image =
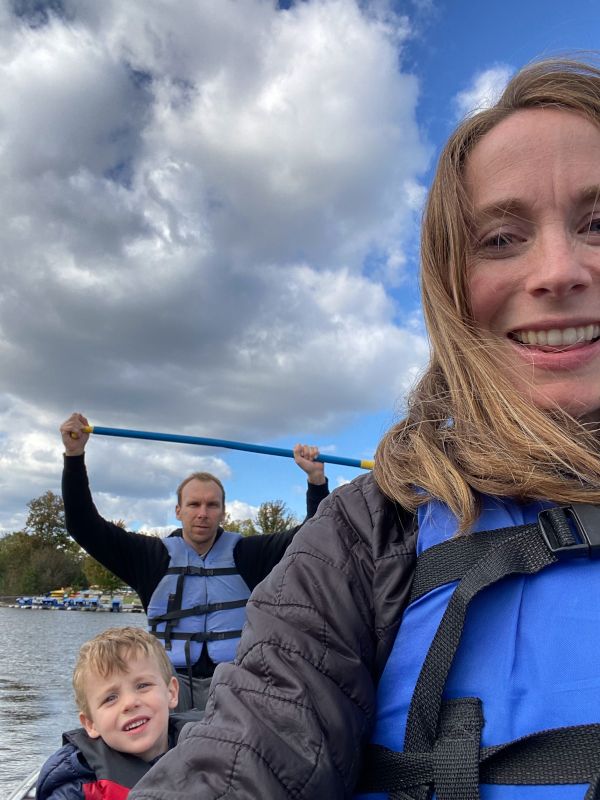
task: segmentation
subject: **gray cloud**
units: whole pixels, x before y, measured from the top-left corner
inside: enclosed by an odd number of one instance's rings
[[[2,206],[0,276],[0,437],[4,444],[1,529],[14,529],[20,505],[57,479],[56,424],[76,407],[100,423],[252,440],[280,436],[299,428],[328,432],[368,412],[391,406],[426,358],[426,343],[417,329],[397,324],[398,311],[389,290],[402,285],[422,194],[420,176],[428,165],[429,149],[415,122],[418,82],[397,67],[411,25],[385,2],[365,6],[352,0],[321,0],[278,11],[267,0],[208,0],[15,2],[0,4],[0,202]],[[121,471],[113,473],[109,457],[94,474],[103,474],[107,497],[144,497],[128,468],[142,451],[156,492],[171,490],[175,477],[165,457],[153,469],[146,452],[120,444]],[[160,525],[159,514],[148,512],[146,523]],[[367,263],[376,251],[379,270]]]

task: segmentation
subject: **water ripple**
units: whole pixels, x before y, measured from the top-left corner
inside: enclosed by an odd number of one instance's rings
[[[7,796],[36,766],[61,745],[61,733],[78,725],[77,712],[72,696],[71,676],[77,652],[82,643],[102,630],[115,625],[133,625],[144,628],[146,621],[145,615],[97,613],[28,611],[0,607],[0,640],[3,644],[0,652],[0,796]]]

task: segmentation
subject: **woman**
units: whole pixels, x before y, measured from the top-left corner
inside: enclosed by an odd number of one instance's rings
[[[600,797],[600,684],[597,645],[600,617],[599,564],[592,559],[600,539],[600,469],[598,430],[600,413],[600,69],[560,60],[537,63],[516,74],[496,106],[464,121],[443,150],[424,216],[422,247],[423,302],[432,348],[430,365],[409,400],[407,417],[385,436],[377,452],[374,476],[363,476],[334,493],[288,551],[286,558],[253,593],[236,665],[223,666],[215,676],[205,722],[192,727],[131,794],[131,798],[347,798],[360,791],[367,797],[424,798],[545,798]],[[572,727],[540,736],[540,730]],[[575,504],[567,513],[554,507]]]

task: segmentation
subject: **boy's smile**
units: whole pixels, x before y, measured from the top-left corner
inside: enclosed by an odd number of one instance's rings
[[[178,694],[177,680],[173,677],[167,685],[156,661],[151,657],[132,654],[131,658],[127,659],[128,668],[127,672],[115,671],[105,678],[93,672],[86,678],[86,694],[90,716],[80,713],[80,720],[91,738],[101,737],[108,746],[118,751],[133,754],[146,761],[151,761],[168,749],[168,711],[176,706]]]

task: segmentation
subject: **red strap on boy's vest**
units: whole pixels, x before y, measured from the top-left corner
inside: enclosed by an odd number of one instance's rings
[[[84,794],[84,800],[127,800],[130,789],[123,786],[110,780],[102,779],[88,784],[84,784],[83,788]]]

